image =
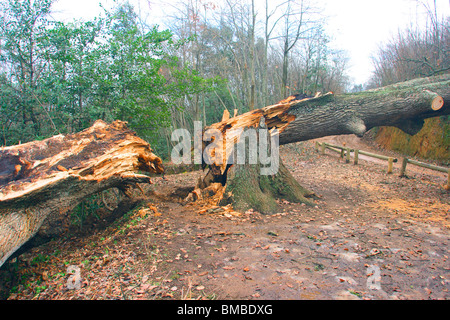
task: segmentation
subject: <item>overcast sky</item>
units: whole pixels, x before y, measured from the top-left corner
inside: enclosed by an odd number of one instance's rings
[[[390,39],[401,29],[423,23],[423,7],[417,0],[314,0],[325,8],[323,14],[329,17],[327,31],[332,38],[334,47],[347,51],[350,59],[348,73],[355,84],[364,84],[370,76],[372,69],[371,57],[376,51],[379,45]],[[108,7],[113,4],[113,0],[57,0],[54,6],[54,19],[63,20],[81,19],[88,20],[93,18],[101,13],[99,2]],[[175,3],[180,0],[168,0],[164,1],[158,0],[131,0],[137,10],[148,16],[148,21],[157,24],[164,25],[164,14],[170,9],[164,3]],[[450,0],[437,0],[438,14],[444,16],[450,16]],[[255,0],[262,5],[263,1]]]

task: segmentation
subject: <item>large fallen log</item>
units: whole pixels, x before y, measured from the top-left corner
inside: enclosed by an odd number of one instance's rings
[[[421,130],[423,124],[423,120],[427,118],[450,114],[450,74],[440,76],[417,79],[363,92],[336,95],[331,92],[323,95],[319,94],[312,98],[304,98],[297,100],[295,96],[290,97],[277,104],[258,109],[211,125],[204,129],[217,129],[223,132],[238,128],[246,128],[258,125],[262,116],[264,118],[268,129],[277,128],[280,133],[280,145],[313,139],[326,136],[345,134],[354,134],[361,136],[371,128],[379,126],[396,126],[412,136]]]
[[[161,159],[154,155],[148,143],[137,137],[123,122],[117,121],[110,125],[98,120],[91,128],[76,134],[65,136],[61,135],[48,139],[0,149],[0,266],[13,253],[37,232],[44,221],[51,214],[73,207],[87,196],[114,187],[124,190],[136,183],[150,183],[150,178],[140,172],[163,173]],[[338,95],[330,93],[305,99],[294,96],[277,104],[231,118],[226,114],[222,121],[204,129],[217,129],[221,133],[239,133],[238,129],[255,128],[267,128],[272,134],[278,131],[280,145],[326,136],[353,133],[360,136],[374,126],[396,126],[408,133],[413,134],[419,131],[425,118],[450,114],[450,74],[436,77],[415,80],[361,93]],[[231,204],[239,211],[251,208],[267,213],[277,211],[276,198],[282,198],[295,202],[313,203],[306,198],[313,196],[313,192],[303,189],[279,160],[279,170],[269,175],[260,175],[261,163],[230,163],[227,145],[235,145],[241,136],[231,134],[226,137],[223,162],[211,164],[205,177],[199,180],[197,190],[192,194],[198,197],[205,193],[213,193],[215,202],[222,204]],[[255,146],[246,145],[247,150]]]
[[[91,127],[81,132],[65,136],[60,135],[41,141],[36,141],[0,149],[0,267],[5,260],[28,240],[35,235],[46,218],[51,214],[72,208],[86,197],[104,190],[116,187],[126,192],[129,187],[137,183],[151,183],[149,176],[141,173],[163,173],[162,160],[154,155],[149,144],[135,135],[133,131],[129,130],[124,122],[116,121],[109,125],[99,120]]]
[[[260,164],[229,164],[233,151],[232,146],[239,142],[241,129],[256,127],[263,121],[270,132],[278,131],[280,145],[333,135],[354,134],[361,137],[371,128],[381,126],[396,126],[412,136],[420,131],[426,118],[450,114],[450,74],[433,77],[413,80],[363,92],[337,95],[331,93],[319,94],[311,98],[292,96],[276,104],[259,109],[231,118],[225,116],[223,120],[208,127],[204,131],[211,129],[218,130],[224,136],[223,151],[219,160],[211,164],[204,178],[200,180],[194,193],[189,199],[197,198],[213,184],[222,183],[223,188],[219,189],[223,196],[215,197],[222,204],[232,203],[236,210],[257,209],[262,212],[272,212],[277,209],[276,198],[286,198],[290,201],[312,203],[305,198],[312,196],[313,192],[304,189],[295,180],[281,162],[277,173],[267,176],[262,176],[258,173]],[[207,147],[208,142],[202,146]]]

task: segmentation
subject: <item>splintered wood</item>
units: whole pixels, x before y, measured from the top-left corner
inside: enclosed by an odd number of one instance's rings
[[[93,126],[79,133],[66,136],[60,135],[41,141],[35,141],[15,146],[0,148],[0,201],[21,197],[32,191],[71,177],[76,177],[82,180],[94,180],[99,182],[114,177],[120,177],[126,179],[143,180],[150,183],[149,177],[138,172],[160,173],[164,171],[161,159],[154,154],[148,143],[138,137],[132,132],[126,128],[126,122],[116,121],[110,125],[100,120],[95,122]]]
[[[210,129],[217,130],[222,133],[222,147],[221,154],[215,154],[216,149],[211,150],[211,159],[215,159],[214,166],[219,167],[223,175],[227,165],[227,160],[233,150],[233,146],[238,143],[243,129],[250,128],[257,128],[262,122],[273,135],[275,128],[281,134],[289,124],[297,118],[287,112],[292,106],[301,102],[332,94],[331,92],[323,95],[319,92],[313,97],[297,96],[293,95],[273,105],[267,106],[263,108],[250,111],[241,115],[237,116],[237,109],[234,113],[234,117],[230,118],[230,114],[228,110],[224,110],[222,121],[205,128],[205,132]]]
[[[231,204],[224,206],[219,205],[223,198],[226,190],[226,186],[224,186],[220,183],[212,183],[207,187],[203,189],[197,188],[189,194],[185,201],[192,205],[196,204],[195,205],[199,208],[196,213],[203,214],[219,214],[236,216],[241,214],[238,212],[234,211]]]
[[[264,117],[266,125],[269,129],[276,128],[281,132],[288,126],[291,121],[295,120],[295,116],[287,114],[286,111],[294,104],[314,98],[321,97],[320,92],[314,97],[310,97],[297,100],[295,96],[291,96],[274,105],[267,106],[261,109],[253,110],[238,116],[236,114],[236,110],[234,117],[230,118],[229,111],[225,109],[222,121],[211,125],[204,129],[217,129],[224,133],[229,129],[257,127],[258,126],[262,117]]]
[[[25,242],[37,233],[44,221],[48,221],[54,215],[61,215],[61,208],[70,209],[90,195],[112,188],[118,188],[127,195],[130,188],[140,183],[151,183],[150,177],[144,173],[164,173],[161,159],[155,155],[147,142],[136,136],[135,132],[128,129],[125,122],[116,121],[109,125],[100,119],[89,128],[76,134],[60,135],[40,141],[35,141],[15,146],[0,148],[0,265]]]
[[[238,143],[242,132],[247,128],[257,128],[263,123],[272,135],[275,128],[281,133],[291,121],[295,120],[295,116],[287,114],[287,110],[294,104],[314,98],[321,97],[320,92],[314,97],[304,97],[292,96],[274,105],[268,106],[261,109],[251,111],[237,116],[237,110],[234,110],[234,116],[230,118],[229,110],[225,110],[222,117],[222,121],[205,128],[205,132],[210,129],[218,130],[222,135],[222,150],[215,148],[211,149],[211,159],[215,159],[214,163],[210,165],[207,174],[199,179],[195,189],[188,196],[185,200],[188,203],[194,203],[200,207],[198,214],[213,213],[236,215],[240,214],[232,209],[232,205],[220,206],[224,198],[230,198],[232,194],[226,194],[226,185],[218,181],[228,173],[226,171],[229,166],[228,160],[233,150],[233,146]],[[222,154],[216,154],[217,151]],[[215,142],[213,138],[211,142]]]

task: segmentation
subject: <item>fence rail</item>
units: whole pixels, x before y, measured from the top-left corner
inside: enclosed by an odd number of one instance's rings
[[[408,163],[418,166],[437,171],[447,173],[447,187],[450,187],[450,168],[447,168],[434,165],[425,163],[418,161],[410,159],[408,159],[405,157],[402,162],[402,165],[400,173],[400,177],[406,176],[405,175],[406,167]]]
[[[376,154],[361,150],[357,149],[352,149],[342,146],[335,145],[324,142],[322,143],[316,141],[315,146],[316,151],[321,151],[321,154],[325,154],[325,150],[328,149],[334,152],[340,153],[340,157],[343,158],[345,154],[346,163],[350,163],[350,156],[351,152],[354,152],[354,164],[357,165],[359,161],[359,154],[375,158],[382,160],[388,161],[388,166],[387,173],[392,175],[393,169],[393,163],[398,162],[398,159],[382,155]],[[405,157],[402,162],[402,165],[399,177],[405,176],[406,167],[408,163],[418,166],[437,171],[447,173],[447,188],[450,188],[450,168],[443,167],[425,163],[411,159]]]

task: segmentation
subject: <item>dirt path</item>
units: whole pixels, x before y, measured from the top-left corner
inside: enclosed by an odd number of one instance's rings
[[[450,194],[442,188],[446,176],[425,172],[411,171],[409,178],[399,178],[397,172],[387,176],[385,165],[367,161],[357,166],[347,164],[335,154],[320,155],[316,153],[312,141],[282,147],[282,156],[287,166],[302,185],[314,191],[319,198],[314,207],[280,201],[280,212],[271,216],[249,211],[237,216],[217,214],[198,214],[195,206],[185,206],[171,198],[161,200],[150,193],[143,205],[109,228],[88,237],[56,240],[20,256],[17,264],[21,275],[21,282],[17,281],[9,299],[258,299],[450,299],[450,275],[449,247],[450,241]],[[151,190],[168,194],[178,187],[194,185],[199,172],[167,176],[165,180],[157,178]],[[68,266],[79,267],[81,278],[80,289],[67,289]],[[360,149],[370,150],[366,144]]]

